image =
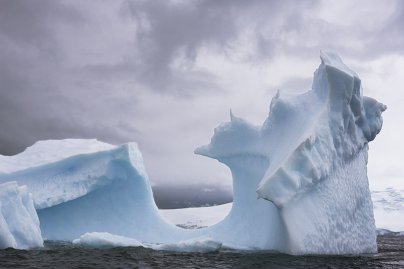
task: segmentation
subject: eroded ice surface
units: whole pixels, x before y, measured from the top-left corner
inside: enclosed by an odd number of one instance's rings
[[[291,95],[278,93],[272,100],[268,117],[261,126],[253,126],[244,120],[231,115],[231,121],[216,128],[210,144],[197,149],[196,153],[214,158],[229,166],[232,172],[235,185],[238,177],[246,186],[252,181],[250,176],[251,170],[262,173],[256,188],[259,197],[268,200],[273,210],[265,211],[265,216],[270,216],[266,227],[276,227],[278,218],[282,224],[279,230],[286,252],[296,254],[319,253],[335,254],[373,252],[377,251],[375,226],[366,169],[367,161],[368,142],[374,139],[381,129],[382,123],[381,114],[387,107],[371,98],[362,96],[361,82],[357,74],[349,69],[338,56],[332,53],[321,53],[321,64],[315,73],[312,90],[302,94]],[[261,234],[273,239],[271,235],[260,230]],[[260,167],[249,165],[261,163]],[[247,218],[252,216],[246,211]],[[266,247],[271,246],[268,240]],[[234,195],[238,197],[236,189]]]
[[[216,159],[229,167],[233,178],[234,203],[229,213],[221,222],[207,228],[192,230],[177,227],[163,218],[156,207],[140,151],[135,143],[113,146],[93,140],[68,140],[37,143],[24,153],[11,157],[1,157],[0,182],[15,180],[21,185],[26,185],[32,196],[39,216],[43,238],[95,242],[139,242],[143,245],[168,246],[172,249],[183,249],[198,245],[201,237],[207,245],[246,249],[259,249],[272,250],[295,254],[339,254],[376,252],[376,234],[366,169],[368,142],[374,139],[382,125],[381,113],[387,108],[375,100],[362,95],[361,82],[357,75],[346,66],[336,54],[322,52],[320,65],[315,73],[312,90],[299,95],[287,95],[279,92],[272,100],[268,117],[261,126],[253,126],[246,121],[231,114],[231,121],[216,128],[210,144],[196,149],[195,153]]]
[[[169,223],[160,217],[152,195],[151,187],[144,166],[142,156],[135,142],[119,146],[113,146],[94,140],[63,140],[37,143],[28,149],[30,153],[22,152],[22,170],[7,173],[9,166],[6,166],[6,173],[0,174],[0,181],[16,180],[20,184],[26,185],[32,195],[39,217],[42,234],[45,239],[56,240],[72,240],[87,232],[105,232],[135,238],[148,242],[171,242],[187,237],[178,233],[181,229]],[[48,160],[54,160],[47,154],[48,142],[52,148],[49,155],[54,156],[54,151],[62,151],[66,149],[67,153],[58,153],[57,156],[63,156],[68,158],[56,158],[54,162],[46,163],[36,160],[37,166],[27,165],[27,159],[34,159],[35,151],[39,152],[38,156]],[[74,155],[69,147],[73,144],[79,155]],[[13,156],[15,165],[18,165],[18,156]]]

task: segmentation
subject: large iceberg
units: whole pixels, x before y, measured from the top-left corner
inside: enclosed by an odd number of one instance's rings
[[[140,152],[135,143],[113,146],[94,140],[68,140],[39,142],[22,153],[11,157],[0,156],[0,183],[13,180],[27,187],[31,193],[39,218],[43,237],[52,240],[75,240],[75,242],[119,245],[132,244],[146,246],[161,245],[160,249],[180,249],[204,246],[249,249],[271,250],[294,254],[330,254],[371,253],[377,251],[375,223],[366,170],[368,142],[374,139],[382,126],[381,114],[386,108],[383,104],[362,95],[361,81],[356,73],[352,71],[334,53],[321,53],[321,64],[315,73],[312,90],[302,94],[292,95],[279,92],[272,100],[268,117],[261,126],[254,126],[246,121],[231,114],[231,120],[216,128],[210,144],[196,149],[195,153],[216,159],[229,167],[233,178],[234,202],[228,215],[219,223],[203,229],[182,229],[167,221],[159,212],[154,202],[150,185]]]
[[[357,74],[348,68],[337,55],[330,53],[321,53],[321,64],[315,73],[312,90],[302,94],[292,95],[278,93],[271,102],[269,115],[262,126],[254,126],[231,114],[231,121],[216,128],[211,143],[196,150],[196,153],[214,158],[229,166],[233,175],[235,187],[234,195],[238,198],[237,179],[245,185],[256,188],[259,197],[270,201],[268,207],[272,206],[272,212],[265,212],[273,222],[279,217],[283,227],[282,237],[285,241],[287,252],[296,254],[313,253],[350,253],[373,252],[377,251],[375,225],[366,169],[367,161],[368,142],[374,139],[381,129],[382,125],[381,114],[387,107],[371,98],[362,96],[361,82]],[[250,173],[260,173],[258,185]]]

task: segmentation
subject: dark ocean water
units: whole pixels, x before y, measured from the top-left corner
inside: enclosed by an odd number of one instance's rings
[[[0,250],[0,268],[283,268],[355,268],[359,269],[366,268],[404,268],[404,236],[379,236],[378,241],[379,253],[372,255],[350,256],[294,256],[264,252],[249,252],[221,251],[210,253],[179,253],[149,250],[139,247],[99,248],[101,249],[77,247],[65,242],[46,242],[45,248],[33,250],[20,250],[10,249]]]

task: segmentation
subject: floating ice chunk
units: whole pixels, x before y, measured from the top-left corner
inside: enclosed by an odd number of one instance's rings
[[[154,245],[150,245],[148,246],[156,250],[160,250],[178,252],[201,252],[203,253],[217,251],[222,247],[222,243],[210,237],[199,237],[197,238],[193,238],[173,243]]]
[[[141,247],[150,248],[156,250],[160,250],[178,252],[210,252],[219,250],[222,246],[222,243],[215,240],[209,237],[201,237],[184,240],[177,242],[164,244],[148,243],[142,243],[135,239],[123,236],[116,235],[104,232],[90,232],[92,233],[87,233],[72,241],[74,245],[75,244],[84,246],[89,247]]]
[[[104,232],[92,232],[90,233],[86,233],[79,238],[72,241],[74,245],[75,244],[84,246],[95,247],[130,247],[128,246],[135,247],[142,246],[144,245],[140,242],[138,240],[122,236],[112,234]]]

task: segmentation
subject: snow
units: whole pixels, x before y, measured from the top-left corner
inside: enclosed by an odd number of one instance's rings
[[[32,199],[25,186],[18,186],[16,182],[9,182],[0,184],[0,249],[9,247],[23,249],[43,246],[43,240],[42,240],[38,217],[35,210]]]
[[[232,203],[229,203],[220,205],[207,207],[186,208],[174,209],[166,209],[160,210],[160,214],[166,219],[177,226],[189,229],[200,228],[211,226],[223,220],[229,213],[232,207]]]
[[[386,230],[394,232],[404,232],[404,190],[400,190],[394,189],[390,187],[384,190],[378,190],[372,191],[372,196],[376,226],[377,228]]]
[[[0,155],[0,182],[15,180],[21,185],[27,185],[30,191],[33,195],[34,202],[37,209],[45,208],[59,204],[85,195],[95,189],[107,184],[108,178],[104,176],[107,168],[107,165],[111,158],[122,158],[125,156],[115,156],[122,153],[116,150],[111,153],[110,151],[117,147],[95,140],[81,140],[68,139],[59,141],[53,140],[41,141],[28,148],[23,152],[17,155],[8,157]],[[144,168],[139,166],[138,170],[145,174]],[[133,147],[137,147],[134,143]]]
[[[219,222],[211,226],[198,229],[183,229],[173,224],[191,225],[183,219],[188,215],[193,220],[195,209],[183,210],[182,215],[157,209],[141,154],[136,143],[113,146],[94,140],[68,140],[39,142],[18,155],[10,157],[0,156],[0,182],[16,181],[30,192],[40,221],[40,226],[43,237],[50,240],[67,240],[86,245],[137,245],[162,250],[185,251],[213,251],[222,247],[253,250],[271,250],[294,254],[351,254],[376,252],[376,230],[367,176],[367,157],[368,143],[375,138],[382,126],[381,114],[386,108],[383,104],[362,95],[361,81],[357,75],[346,66],[338,56],[332,53],[321,52],[321,63],[314,76],[313,89],[305,93],[290,95],[279,92],[272,100],[268,117],[261,126],[254,126],[230,112],[230,121],[216,128],[210,144],[197,148],[195,153],[216,159],[230,168],[233,179],[233,204],[217,208],[217,214],[203,220],[196,226],[206,226],[217,221],[221,212],[228,211],[227,215]]]
[[[62,140],[46,140],[37,142],[18,155],[10,156],[4,156],[0,155],[0,173],[9,173],[43,165],[47,165],[73,156],[92,153],[101,151],[113,149],[115,146],[93,139],[88,139],[84,140],[80,139],[66,139]]]

